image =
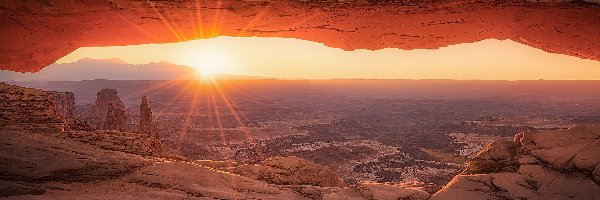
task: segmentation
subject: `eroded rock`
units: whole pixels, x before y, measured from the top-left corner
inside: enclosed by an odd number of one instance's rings
[[[462,174],[457,176],[442,189],[433,195],[431,199],[600,199],[600,187],[598,183],[598,163],[600,163],[600,131],[597,126],[577,126],[566,130],[546,131],[516,134],[514,142],[517,144],[494,141],[478,154],[469,165],[468,169]],[[507,165],[511,170],[506,170]],[[518,170],[513,170],[515,166]]]
[[[140,111],[139,126],[138,128],[140,133],[151,135],[153,134],[152,116],[152,112],[148,104],[147,96],[143,96],[142,99],[140,106]]]
[[[276,157],[265,160],[257,164],[248,164],[239,166],[228,170],[232,172],[244,176],[274,184],[283,185],[310,185],[328,187],[342,187],[346,185],[338,176],[335,172],[327,167],[313,163],[307,160],[293,156],[288,157]]]
[[[25,88],[0,82],[0,130],[17,130],[41,132],[54,133],[62,132],[66,127],[65,119],[58,114],[53,101],[48,93],[44,91],[36,89]]]
[[[127,131],[127,121],[126,108],[119,96],[116,89],[110,89],[106,88],[101,90],[97,94],[97,98],[90,111],[87,115],[88,120],[94,129],[105,130],[112,130]]]

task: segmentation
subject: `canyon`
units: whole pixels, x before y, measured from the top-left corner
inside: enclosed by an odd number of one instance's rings
[[[33,127],[25,129],[15,129],[10,126],[0,127],[0,157],[0,175],[3,183],[0,189],[0,195],[11,198],[70,198],[74,196],[85,198],[170,198],[181,199],[196,198],[245,199],[249,198],[268,199],[480,199],[594,199],[600,197],[600,170],[599,164],[600,127],[590,124],[554,129],[534,129],[517,133],[514,137],[498,137],[471,157],[462,170],[441,188],[420,181],[403,181],[377,182],[367,181],[347,182],[338,169],[325,165],[317,158],[305,159],[306,154],[275,156],[263,155],[259,162],[241,162],[222,160],[195,159],[173,150],[163,136],[113,130],[76,131],[57,128],[57,124],[65,124],[67,120],[56,111],[60,107],[52,101],[52,92],[11,85],[3,83],[1,92],[3,105],[25,105],[35,103],[36,107],[21,107],[20,112],[40,112],[45,114],[29,115],[28,120],[19,122],[19,127]],[[498,118],[483,118],[469,124],[502,123],[512,123]],[[18,116],[17,111],[3,110],[0,119]],[[112,90],[104,90],[110,97],[119,96]],[[338,141],[338,148],[349,148]],[[153,105],[152,101],[144,97],[146,104]],[[318,152],[319,148],[310,151]]]

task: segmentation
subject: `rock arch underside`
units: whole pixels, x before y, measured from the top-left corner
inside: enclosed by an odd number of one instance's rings
[[[24,72],[36,72],[80,47],[127,45],[151,43],[166,43],[221,36],[245,36],[298,38],[323,43],[328,46],[345,50],[394,48],[407,49],[433,49],[454,44],[474,42],[490,38],[513,40],[549,52],[564,54],[587,59],[600,60],[600,6],[598,0],[580,1],[552,1],[548,2],[472,0],[435,0],[427,1],[405,0],[400,1],[392,0],[255,0],[185,1],[133,0],[77,1],[57,0],[23,1],[1,0],[0,8],[0,69]]]

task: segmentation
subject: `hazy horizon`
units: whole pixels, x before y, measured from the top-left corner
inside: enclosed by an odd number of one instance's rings
[[[175,43],[104,47],[87,47],[81,48],[60,59],[53,65],[72,63],[84,58],[99,59],[110,59],[117,58],[131,64],[144,64],[163,61],[191,67],[203,74],[230,74],[246,76],[272,77],[282,79],[416,79],[499,80],[600,80],[600,62],[564,55],[551,53],[509,40],[488,39],[472,43],[463,43],[435,49],[424,49],[404,50],[391,48],[376,50],[359,50],[349,51],[328,47],[322,43],[290,38],[226,37],[215,38]],[[135,73],[144,73],[144,70],[139,70]],[[120,74],[117,69],[113,74]]]
[[[434,49],[423,49],[407,50],[393,49],[344,51],[340,49],[328,47],[321,43],[288,38],[223,37],[175,43],[103,47],[86,47],[78,49],[36,73],[22,73],[0,70],[0,81],[18,81],[47,80],[51,81],[108,79],[113,80],[151,80],[202,79],[212,75],[217,79],[255,79],[259,78],[276,79],[328,80],[333,79],[395,79],[418,80],[569,80],[600,80],[600,61],[587,60],[571,56],[549,53],[509,40],[489,39],[473,43],[465,43]]]

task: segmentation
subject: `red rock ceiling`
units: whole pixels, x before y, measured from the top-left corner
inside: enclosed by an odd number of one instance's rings
[[[143,0],[48,0],[30,1],[0,0],[0,69],[27,72],[37,71],[80,47],[125,45],[149,43],[165,43],[224,35],[230,36],[290,37],[320,42],[328,46],[346,50],[394,48],[407,49],[433,49],[453,44],[474,42],[489,38],[509,39],[547,51],[575,56],[588,59],[600,60],[600,8],[598,4],[581,2],[567,3],[537,3],[517,1],[458,1],[454,0],[436,1],[403,1],[383,0],[379,1],[285,0],[262,1],[258,0],[189,1]]]

